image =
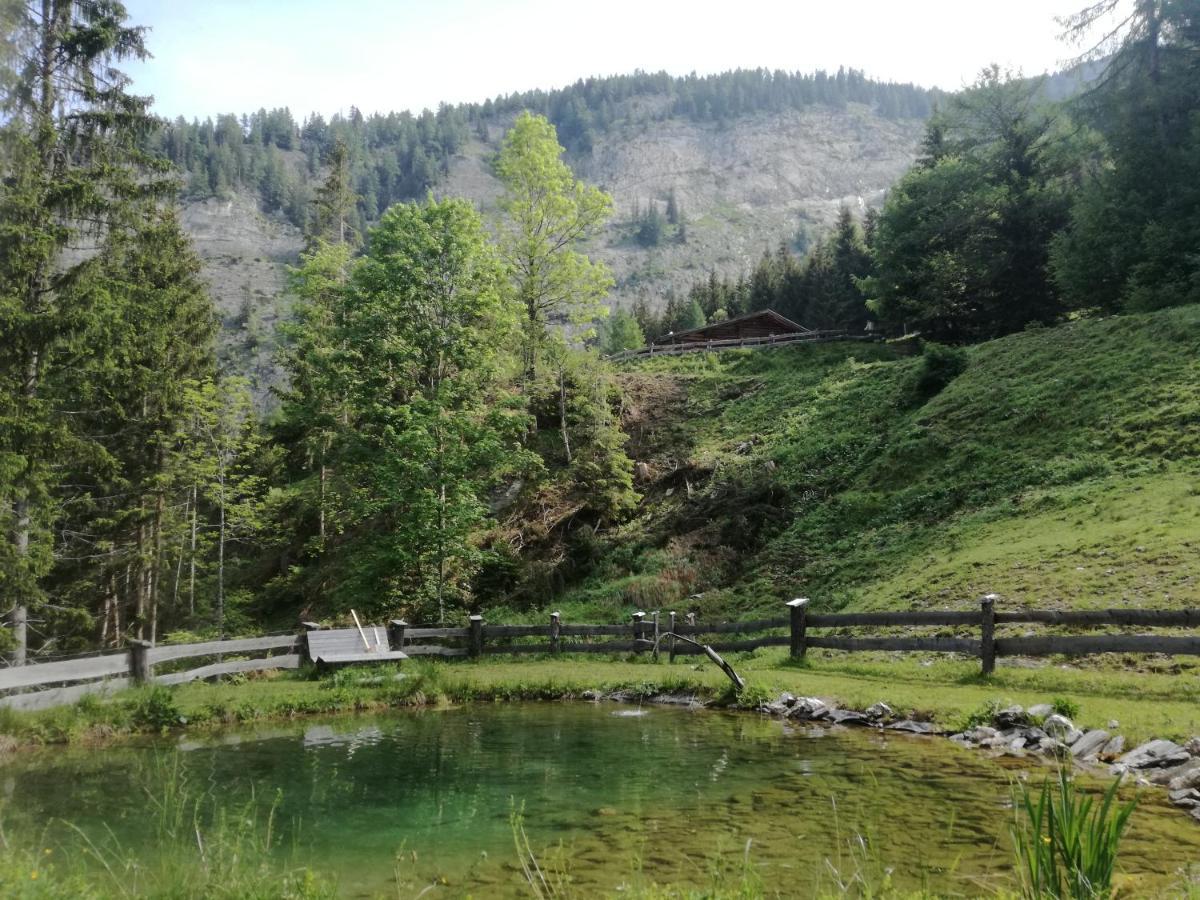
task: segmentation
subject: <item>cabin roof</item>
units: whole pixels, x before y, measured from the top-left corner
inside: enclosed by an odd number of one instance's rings
[[[704,339],[706,334],[717,329],[723,330],[736,325],[756,320],[760,320],[779,334],[796,333],[809,333],[811,330],[787,318],[775,311],[767,309],[753,312],[685,331],[675,332],[663,336],[660,340],[669,339],[674,342],[678,342],[682,339]]]

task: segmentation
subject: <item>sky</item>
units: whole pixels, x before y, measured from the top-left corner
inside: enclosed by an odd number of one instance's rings
[[[955,90],[969,83],[990,62],[1031,75],[1057,69],[1075,50],[1060,41],[1055,17],[1078,11],[1086,0],[635,0],[263,0],[125,0],[132,23],[150,27],[147,41],[154,59],[126,66],[138,93],[154,95],[158,115],[198,117],[287,105],[298,119],[314,111],[327,116],[356,106],[365,112],[433,108],[440,102],[477,101],[520,90],[560,87],[586,76],[665,70],[674,75],[717,72],[739,67],[809,71],[847,66],[863,70],[872,77]]]

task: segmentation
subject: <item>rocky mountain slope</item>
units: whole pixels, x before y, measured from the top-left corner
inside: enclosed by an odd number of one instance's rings
[[[613,219],[588,250],[611,265],[616,281],[612,305],[629,305],[642,295],[653,306],[661,305],[668,290],[682,291],[711,269],[733,276],[742,272],[767,248],[820,234],[844,203],[858,210],[879,202],[887,188],[912,162],[922,126],[918,119],[885,119],[864,106],[850,105],[840,110],[824,107],[747,115],[722,124],[672,119],[646,126],[617,127],[598,137],[590,155],[573,155],[569,161],[580,176],[612,193],[616,205]],[[184,221],[204,261],[204,271],[225,322],[223,354],[231,366],[250,375],[260,393],[278,378],[271,363],[277,324],[287,315],[286,270],[303,245],[299,231],[276,216],[264,216],[253,198],[237,193],[228,199],[190,202],[184,208]],[[501,188],[489,168],[504,131],[497,124],[483,141],[478,134],[453,158],[436,194],[466,196],[491,215]],[[672,190],[686,220],[686,243],[669,236],[656,247],[643,247],[634,240],[633,211],[654,204],[662,211]]]

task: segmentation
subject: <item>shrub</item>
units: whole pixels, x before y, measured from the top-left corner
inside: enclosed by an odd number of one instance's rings
[[[1079,716],[1080,711],[1080,707],[1077,702],[1065,697],[1055,697],[1051,704],[1055,713],[1073,720]]]
[[[159,730],[186,724],[187,720],[177,705],[172,692],[166,687],[157,685],[140,692],[133,700],[130,708],[132,724],[137,728]]]
[[[967,353],[964,349],[931,342],[924,343],[921,363],[917,369],[911,390],[913,401],[925,402],[938,394],[966,369],[969,361]]]

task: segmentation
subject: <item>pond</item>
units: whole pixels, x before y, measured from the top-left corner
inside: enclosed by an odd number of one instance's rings
[[[177,738],[93,751],[54,751],[9,761],[0,778],[5,807],[41,823],[66,818],[91,835],[109,827],[124,846],[154,852],[143,779],[166,759],[192,789],[209,789],[224,802],[279,796],[277,819],[298,859],[335,878],[344,897],[413,896],[435,883],[437,896],[526,896],[510,815],[519,808],[530,844],[543,867],[569,878],[573,891],[584,896],[652,883],[706,885],[715,860],[738,867],[747,856],[767,888],[797,897],[830,892],[857,874],[878,885],[889,870],[892,885],[974,895],[1012,882],[1009,840],[1013,770],[943,740],[846,729],[798,728],[754,715],[589,703],[474,705],[446,710],[306,721],[282,727]],[[1200,859],[1200,828],[1148,791],[1123,850],[1121,865],[1143,895],[1167,888],[1190,860]]]

